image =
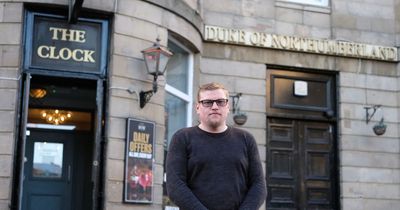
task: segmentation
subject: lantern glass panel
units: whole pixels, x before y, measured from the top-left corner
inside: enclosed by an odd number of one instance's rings
[[[169,60],[170,56],[163,53],[160,53],[159,69],[159,75],[163,75],[166,69],[167,64]]]
[[[147,52],[144,54],[144,58],[146,63],[147,70],[149,74],[155,75],[157,70],[157,64],[158,52],[156,51],[152,51],[154,52]]]

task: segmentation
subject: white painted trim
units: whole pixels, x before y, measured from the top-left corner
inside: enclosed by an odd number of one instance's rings
[[[329,6],[329,0],[280,0],[278,1],[285,2],[291,2],[303,4],[307,4],[311,5],[327,7]]]
[[[32,123],[27,123],[27,128],[39,128],[46,129],[63,130],[75,130],[76,126],[72,125],[56,125],[48,124]]]
[[[185,100],[183,101],[189,102],[191,99],[188,94],[186,94],[183,92],[170,85],[166,84],[165,86],[165,90],[169,93],[179,98]]]
[[[187,125],[188,127],[192,126],[192,116],[193,110],[192,112],[193,106],[193,81],[194,63],[194,57],[193,53],[191,53],[189,54],[188,67],[188,95],[190,99],[188,102],[187,107]]]
[[[194,57],[193,52],[192,52],[178,41],[172,37],[169,38],[170,42],[171,41],[179,47],[181,48],[189,54],[188,58],[187,81],[187,93],[185,93],[177,89],[170,85],[168,85],[168,81],[166,81],[165,90],[169,93],[187,102],[186,109],[186,115],[187,117],[186,122],[186,126],[188,127],[192,126],[192,122],[193,116],[192,117],[193,109],[193,81],[194,61]]]

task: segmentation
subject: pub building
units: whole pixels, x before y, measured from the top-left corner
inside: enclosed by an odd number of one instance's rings
[[[400,1],[318,0],[268,0],[260,1],[238,0],[166,0],[162,1],[148,0],[0,0],[0,197],[0,210],[17,210],[162,209],[174,210],[178,209],[168,198],[165,187],[165,159],[172,134],[180,128],[197,125],[198,121],[195,109],[197,88],[202,84],[215,81],[224,84],[230,91],[228,124],[251,132],[256,138],[267,182],[268,195],[261,209],[336,209],[351,210],[400,209],[400,68],[399,61],[400,31]]]

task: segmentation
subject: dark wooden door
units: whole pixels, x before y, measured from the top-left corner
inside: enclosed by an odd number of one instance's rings
[[[336,80],[337,76],[334,72],[308,71],[304,69],[297,71],[293,69],[284,69],[277,67],[267,69],[267,79],[266,83],[267,93],[267,104],[266,109],[267,113],[267,171],[266,175],[268,188],[267,209],[339,209],[338,194],[336,152],[337,145],[336,138],[337,111],[336,106],[337,100]]]
[[[52,130],[31,129],[29,136],[27,135],[25,160],[24,179],[24,190],[22,208],[24,210],[70,210],[72,202],[72,195],[71,195],[73,183],[72,184],[73,162],[73,145],[74,135],[71,133]]]
[[[267,178],[268,190],[267,209],[336,209],[336,192],[335,183],[336,183],[334,142],[333,133],[333,126],[327,122],[305,121],[300,120],[277,118],[268,118],[267,161]]]

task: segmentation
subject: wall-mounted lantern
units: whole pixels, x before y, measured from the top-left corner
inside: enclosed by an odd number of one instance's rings
[[[232,108],[233,118],[234,122],[238,125],[243,125],[246,123],[247,119],[247,115],[244,113],[240,112],[239,103],[240,98],[242,94],[243,93],[237,93],[236,95],[232,95],[230,96],[232,99]]]
[[[381,105],[375,105],[371,106],[367,106],[363,108],[366,110],[366,124],[368,124],[371,120],[372,118],[378,110],[381,111]],[[384,118],[382,114],[380,121],[373,126],[373,130],[376,135],[382,135],[385,133],[387,125],[384,122]],[[370,111],[371,109],[372,113],[370,113]]]
[[[163,75],[166,69],[167,64],[170,58],[173,54],[170,50],[164,47],[160,46],[160,40],[161,39],[157,38],[157,41],[152,47],[142,50],[143,55],[146,67],[148,74],[150,74],[154,77],[152,90],[146,91],[142,91],[139,93],[140,101],[140,108],[143,108],[153,95],[153,94],[157,92],[157,79],[159,75]]]

